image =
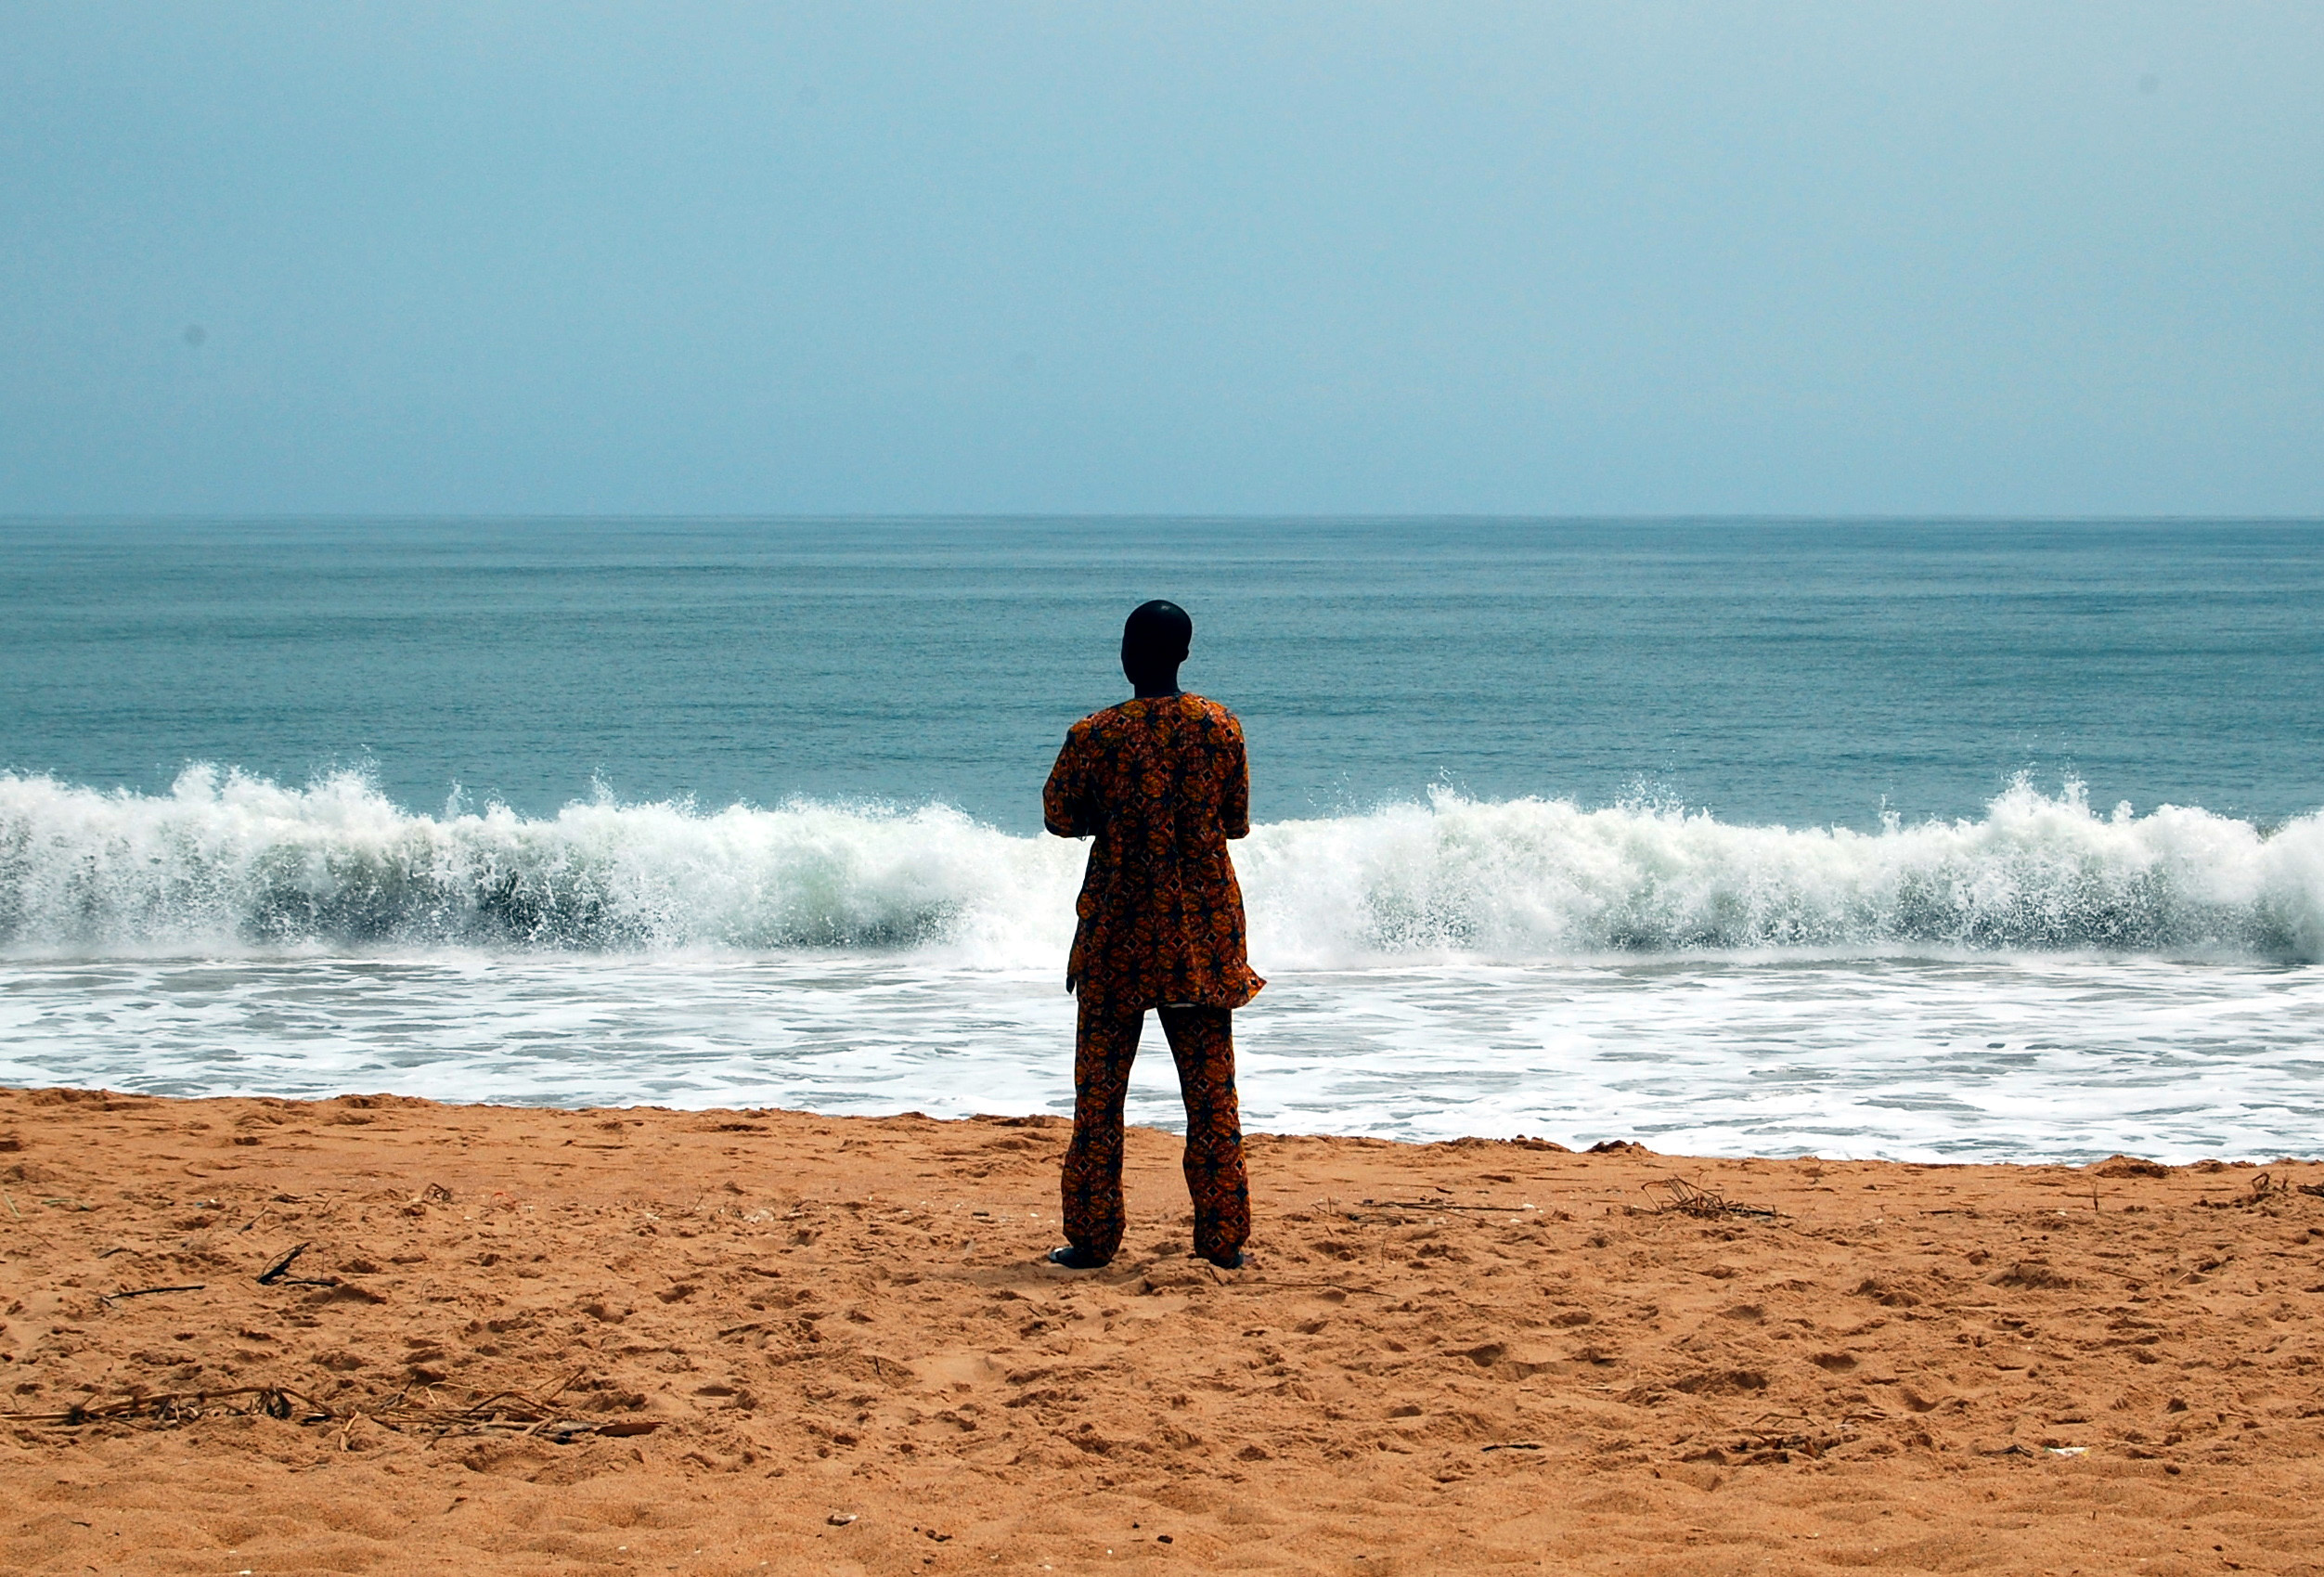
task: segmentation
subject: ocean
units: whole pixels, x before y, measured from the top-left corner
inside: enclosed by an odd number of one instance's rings
[[[1072,1006],[1061,978],[1082,849],[1039,832],[1039,786],[1069,722],[1127,693],[1114,659],[1122,614],[1149,596],[1181,601],[1197,626],[1185,683],[1235,709],[1249,734],[1257,828],[1236,849],[1265,993],[1236,1018],[1246,1123],[1273,1131],[1638,1139],[1661,1151],[1966,1160],[2316,1154],[2324,1095],[2324,525],[2312,522],[925,521],[0,521],[0,1082],[302,1096],[378,1089],[457,1100],[963,1113],[1069,1111]],[[1132,1087],[1132,1118],[1175,1126],[1175,1085],[1157,1041]]]

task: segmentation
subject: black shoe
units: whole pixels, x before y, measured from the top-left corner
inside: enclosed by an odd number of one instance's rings
[[[1201,1256],[1219,1268],[1230,1270],[1239,1270],[1245,1266],[1245,1256],[1239,1248],[1227,1250],[1223,1255],[1214,1256]]]
[[[1048,1262],[1071,1270],[1092,1270],[1101,1268],[1110,1262],[1110,1257],[1101,1258],[1078,1246],[1068,1244],[1052,1249],[1047,1256]]]

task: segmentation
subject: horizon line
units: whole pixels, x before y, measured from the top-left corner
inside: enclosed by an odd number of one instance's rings
[[[2324,524],[2324,513],[2226,513],[1906,512],[1818,513],[1799,511],[1543,512],[1466,511],[378,511],[0,512],[0,527],[44,524],[381,524],[439,522],[564,524],[1002,524],[1027,523],[1341,524]]]

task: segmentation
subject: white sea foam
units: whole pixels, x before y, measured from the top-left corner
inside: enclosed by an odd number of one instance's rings
[[[636,950],[711,946],[750,950],[939,947],[1003,961],[1068,927],[1076,850],[1063,843],[1009,837],[939,806],[903,813],[816,804],[701,812],[685,804],[573,803],[551,819],[523,818],[502,807],[437,819],[402,811],[355,773],[337,774],[303,790],[200,766],[182,774],[169,795],[102,795],[38,777],[0,777],[0,934],[13,951],[76,954],[368,944]]]
[[[903,810],[813,803],[703,811],[685,804],[573,803],[553,818],[523,818],[503,808],[436,818],[405,812],[353,773],[296,788],[205,767],[187,769],[166,796],[100,793],[39,777],[0,776],[0,944],[18,958],[447,946],[488,950],[928,952],[958,964],[998,969],[1053,966],[1065,945],[1081,848],[1056,839],[1012,836],[939,806]],[[2324,814],[2269,830],[2190,807],[2094,813],[2075,784],[2053,797],[2019,783],[1977,820],[1890,825],[1879,832],[1727,825],[1705,814],[1632,807],[1585,809],[1564,800],[1470,801],[1449,793],[1362,814],[1261,825],[1235,854],[1249,902],[1254,962],[1264,971],[1429,961],[1518,962],[1661,953],[2070,951],[2307,961],[2324,957]]]
[[[2324,817],[2266,831],[2195,808],[2095,814],[2073,789],[2048,797],[2020,785],[1974,820],[1855,832],[1739,826],[1667,810],[1438,797],[1364,814],[1261,826],[1235,853],[1251,905],[1253,959],[1273,983],[1238,1023],[1246,1108],[1255,1127],[1419,1138],[1531,1132],[1573,1142],[1624,1135],[1694,1154],[1800,1151],[1931,1158],[2272,1154],[2309,1147],[2324,1104]],[[39,778],[0,778],[0,1083],[104,1084],[171,1093],[399,1092],[463,1100],[789,1105],[835,1111],[1068,1109],[1073,1004],[1061,979],[1080,846],[1007,834],[943,808],[575,804],[555,817],[405,813],[355,776],[298,788],[196,769],[165,796],[100,794]],[[1171,1120],[1168,1061],[1143,1064],[1132,1116]]]
[[[1432,964],[1311,973],[1284,970],[1235,1023],[1243,1113],[1253,1129],[1420,1139],[1530,1134],[1578,1145],[1619,1136],[1680,1154],[1803,1154],[1928,1160],[2089,1158],[2123,1150],[2167,1160],[2314,1154],[2324,1110],[2324,969],[2030,956],[1962,961],[1661,959],[1612,963]],[[924,953],[826,955],[461,953],[437,950],[412,956],[19,962],[0,967],[0,1084],[101,1086],[177,1095],[254,1093],[305,1097],[382,1090],[448,1100],[575,1105],[774,1106],[840,1113],[1070,1112],[1074,1004],[1054,970],[1001,971],[940,964]],[[1179,1126],[1171,1062],[1153,1030],[1130,1090],[1132,1120]]]

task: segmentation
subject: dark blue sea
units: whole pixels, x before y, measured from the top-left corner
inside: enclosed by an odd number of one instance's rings
[[[193,1092],[391,1090],[457,1099],[952,1111],[1065,1108],[1071,1012],[1061,967],[1080,849],[1039,832],[1039,789],[1067,723],[1125,693],[1114,656],[1123,613],[1150,596],[1179,601],[1197,626],[1185,681],[1244,717],[1259,827],[1238,852],[1266,993],[1238,1019],[1246,1110],[1258,1127],[1419,1136],[1640,1137],[1664,1149],[1961,1157],[2313,1151],[2324,1088],[2324,524],[2271,522],[1263,521],[1259,520],[0,522],[0,1080]],[[1168,1059],[1136,1086],[1137,1116],[1169,1118]]]

